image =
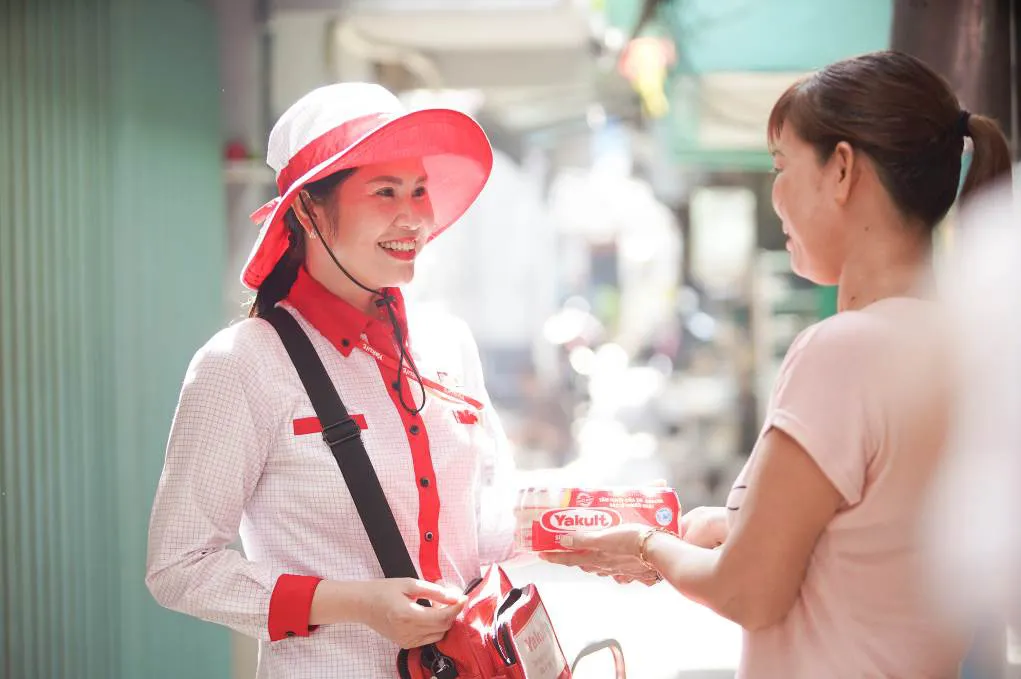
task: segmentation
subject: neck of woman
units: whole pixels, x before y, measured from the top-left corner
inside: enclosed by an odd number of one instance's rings
[[[363,289],[352,281],[341,270],[331,267],[335,270],[317,279],[322,285],[334,295],[368,315],[375,316],[377,311],[375,302],[379,297],[377,293]]]
[[[885,298],[896,297],[922,297],[932,271],[931,264],[931,233],[925,229],[908,227],[902,224],[891,224],[883,228],[869,229],[869,237],[860,239],[861,245],[852,250],[844,264],[838,283],[838,311],[858,310]]]

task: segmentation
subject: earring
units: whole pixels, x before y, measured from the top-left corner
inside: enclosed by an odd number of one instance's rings
[[[309,230],[311,231],[307,231],[308,238],[311,240],[315,240],[316,238],[316,234],[314,230]]]

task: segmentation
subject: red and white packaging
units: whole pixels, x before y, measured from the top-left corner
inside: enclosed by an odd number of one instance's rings
[[[637,524],[659,527],[678,534],[681,506],[673,489],[662,487],[644,488],[527,488],[520,491],[517,510],[516,541],[519,550],[535,552],[563,551],[559,541],[566,534],[582,531],[597,531],[623,524]]]

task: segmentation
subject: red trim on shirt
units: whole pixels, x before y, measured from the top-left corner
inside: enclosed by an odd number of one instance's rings
[[[418,527],[419,533],[419,562],[422,578],[438,583],[442,578],[439,565],[439,526],[440,504],[437,481],[431,457],[428,434],[422,418],[407,411],[401,404],[399,393],[393,386],[396,382],[404,392],[404,401],[409,404],[420,404],[421,390],[411,385],[406,377],[397,375],[396,364],[389,366],[376,362],[388,393],[401,420],[409,444],[419,501]],[[363,332],[369,344],[378,351],[397,360],[398,352],[392,328],[385,309],[381,308],[374,318],[334,295],[311,276],[302,267],[286,300],[345,356],[349,356]],[[407,337],[407,322],[403,296],[398,288],[390,288],[386,291],[393,296],[396,315]]]
[[[310,610],[315,591],[322,578],[311,576],[284,574],[278,578],[270,599],[268,619],[268,631],[271,642],[295,636],[306,637],[317,627],[309,625]]]
[[[379,351],[396,359],[398,355],[390,322],[384,309],[380,308],[375,316],[367,314],[336,296],[315,279],[302,266],[286,300],[347,358],[364,333],[370,344]],[[395,309],[401,328],[406,331],[407,323],[403,297],[397,288],[387,288],[387,292],[395,298]]]
[[[440,503],[437,480],[431,457],[428,434],[422,418],[407,411],[401,404],[399,393],[392,386],[398,378],[397,369],[377,363],[383,377],[390,386],[388,392],[402,421],[411,451],[412,461],[419,501],[418,527],[419,531],[419,561],[422,578],[436,583],[443,580],[439,565],[439,548],[440,538],[439,525]],[[404,395],[404,402],[420,404],[421,392],[410,384],[408,379],[402,376],[399,383]]]
[[[322,425],[320,421],[317,417],[308,417],[304,418],[295,419],[292,424],[294,435],[298,436],[318,433],[322,433]],[[357,414],[350,414],[351,419],[358,425],[361,430],[367,430],[367,424],[364,416]]]

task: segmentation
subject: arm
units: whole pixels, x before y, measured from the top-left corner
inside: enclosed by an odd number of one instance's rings
[[[492,449],[487,452],[491,459],[479,461],[482,465],[477,505],[480,562],[485,565],[509,560],[515,555],[514,536],[515,523],[514,508],[516,500],[515,469],[511,448],[498,417],[491,404],[487,404],[488,413],[482,413],[485,430],[492,443]]]
[[[514,554],[514,538],[515,518],[513,512],[516,500],[515,467],[512,448],[486,389],[478,348],[468,328],[463,326],[462,363],[468,392],[484,404],[480,417],[482,432],[478,453],[479,463],[476,508],[477,526],[480,562],[484,565],[509,560]]]
[[[666,533],[654,532],[645,545],[646,561],[679,592],[752,631],[782,621],[796,599],[816,541],[841,504],[843,498],[801,446],[780,430],[772,429],[762,439],[756,452],[757,460],[749,478],[750,491],[726,542],[720,550],[703,548]],[[644,527],[624,526],[599,533],[579,534],[561,543],[576,551],[542,556],[546,560],[620,578],[640,579],[644,567],[638,556]]]
[[[721,549],[709,550],[687,544],[669,535],[656,534],[649,539],[646,551],[649,561],[678,591],[749,629],[759,629],[781,621],[795,602],[817,540],[842,503],[842,497],[803,448],[787,434],[774,428],[765,435],[756,454],[757,458],[749,476],[749,491],[728,538]]]
[[[653,566],[682,593],[752,630],[780,622],[795,602],[817,540],[838,510],[861,501],[867,467],[873,456],[873,419],[880,410],[873,394],[866,394],[866,385],[876,383],[870,376],[881,337],[852,317],[852,323],[829,324],[819,336],[810,331],[796,343],[782,368],[765,432],[753,452],[745,472],[743,502],[734,511],[734,523],[721,549],[706,549],[660,533],[649,538],[645,551]],[[601,562],[601,569],[635,567],[641,530],[622,528],[614,534],[577,537],[573,547],[589,551],[551,560],[578,565]]]
[[[246,635],[270,640],[269,613],[273,592],[284,573],[267,565],[248,561],[240,552],[227,548],[237,537],[242,510],[261,475],[267,452],[268,433],[255,423],[243,386],[237,358],[219,341],[226,336],[221,333],[197,354],[187,373],[170,434],[164,467],[150,517],[146,583],[157,602],[168,608],[230,627]],[[306,592],[314,582],[303,585]]]

